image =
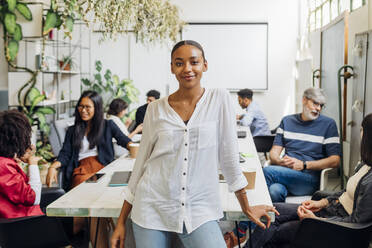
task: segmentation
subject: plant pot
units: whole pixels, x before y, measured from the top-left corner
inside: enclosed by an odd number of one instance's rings
[[[63,68],[64,62],[63,61],[59,61],[59,65],[61,70],[70,71],[71,69],[71,68],[70,64],[65,64],[65,65]]]

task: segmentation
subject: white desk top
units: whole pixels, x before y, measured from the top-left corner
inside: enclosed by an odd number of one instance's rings
[[[105,167],[99,172],[107,174],[94,183],[88,183],[84,182],[71,190],[47,207],[47,216],[65,216],[96,217],[111,217],[118,218],[125,198],[124,189],[127,186],[115,187],[109,187],[108,184],[114,171],[131,171],[135,160],[125,157],[121,157]],[[255,189],[247,190],[247,194],[249,202],[252,206],[261,204],[272,205],[260,163],[253,141],[251,134],[248,128],[240,127],[239,130],[247,130],[247,137],[243,139],[239,139],[240,152],[247,154],[246,161],[242,163],[243,171],[256,169],[256,176]],[[227,220],[247,220],[247,218],[242,212],[235,194],[228,192],[227,183],[220,183],[220,189],[223,211]]]

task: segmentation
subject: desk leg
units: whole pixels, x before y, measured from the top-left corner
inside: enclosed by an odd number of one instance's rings
[[[237,234],[236,232],[236,234],[238,242],[238,247],[241,248],[240,239],[239,234],[238,223],[239,222],[235,221],[236,229]]]
[[[252,237],[251,239],[252,232],[252,228],[251,224],[252,226],[251,221],[249,221],[249,242],[250,248],[253,248],[252,243]]]
[[[97,218],[96,233],[95,231],[94,246],[92,247],[96,248],[97,239],[99,226],[100,218],[100,217]]]

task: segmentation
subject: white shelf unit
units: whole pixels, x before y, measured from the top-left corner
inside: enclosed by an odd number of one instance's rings
[[[89,28],[81,21],[76,21],[74,25],[74,30],[72,34],[72,40],[65,36],[62,30],[53,30],[53,36],[45,41],[44,64],[37,77],[35,86],[41,93],[46,95],[47,99],[40,103],[39,106],[53,106],[57,112],[52,119],[60,119],[60,117],[67,117],[72,116],[76,102],[79,98],[81,94],[81,79],[90,76],[91,72],[90,64],[91,56],[90,52],[91,32]],[[41,27],[40,22],[36,22],[35,25],[39,25],[40,29],[33,26],[34,33],[27,33],[19,44],[20,46],[16,64],[21,67],[26,67],[34,70],[40,67],[38,63],[41,52],[42,41],[43,39],[40,33]],[[8,74],[8,104],[10,108],[19,106],[18,97],[17,97],[19,89],[26,83],[32,75],[24,70],[12,70],[9,67]],[[59,61],[65,56],[72,56],[75,66],[70,70],[61,70],[59,66]],[[40,7],[33,14],[39,14],[44,12],[40,10],[44,4],[38,3],[34,5]],[[23,91],[22,100],[26,91]],[[26,25],[30,25],[31,22]]]

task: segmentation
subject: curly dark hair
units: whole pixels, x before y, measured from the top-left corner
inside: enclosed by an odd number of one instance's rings
[[[21,158],[24,155],[26,150],[30,147],[31,143],[31,127],[29,122],[26,116],[22,113],[16,110],[11,110],[7,111],[0,111],[0,156],[10,158],[12,158],[16,155]]]

